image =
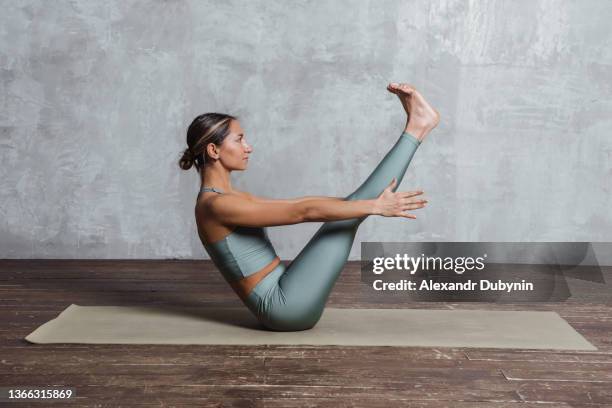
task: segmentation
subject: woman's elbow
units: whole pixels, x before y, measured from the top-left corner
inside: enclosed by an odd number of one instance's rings
[[[302,203],[303,207],[300,214],[303,221],[301,222],[322,222],[329,221],[325,217],[320,206],[315,203],[311,200],[312,201],[306,201]]]
[[[295,213],[296,223],[311,222],[315,221],[317,216],[316,213],[316,208],[307,201],[303,201],[296,204],[296,209]]]

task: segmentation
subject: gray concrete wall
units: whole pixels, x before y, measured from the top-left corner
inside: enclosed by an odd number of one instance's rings
[[[280,198],[314,195],[346,196],[359,186],[401,134],[405,114],[396,98],[384,89],[389,81],[413,82],[442,114],[442,122],[416,154],[399,190],[424,189],[431,203],[415,220],[371,217],[361,225],[350,258],[358,260],[361,241],[612,241],[612,89],[611,2],[606,0],[439,1],[265,1],[231,2],[181,1],[6,1],[0,1],[0,83],[0,258],[208,258],[196,235],[193,207],[199,186],[197,173],[181,171],[176,163],[185,144],[185,128],[195,115],[212,110],[237,114],[255,150],[247,171],[233,174],[233,185],[257,195]],[[293,259],[321,223],[268,228],[280,258]]]

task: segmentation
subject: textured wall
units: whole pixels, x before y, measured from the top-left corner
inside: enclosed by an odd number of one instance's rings
[[[260,195],[277,198],[310,195],[346,196],[358,187],[401,134],[405,116],[397,98],[384,89],[389,81],[413,82],[442,114],[442,122],[418,151],[399,190],[424,189],[430,203],[416,221],[371,216],[360,228],[350,259],[358,259],[361,241],[612,241],[612,100],[611,1],[530,0],[516,1],[265,1],[231,2],[179,1],[0,1],[1,125],[0,130],[0,258],[208,258],[197,237],[192,210],[200,183],[196,171],[184,172],[176,164],[184,145],[185,126],[198,114],[211,110],[237,114],[255,150],[247,171],[233,174],[233,186]],[[269,228],[270,237],[282,259],[293,259],[321,223]]]

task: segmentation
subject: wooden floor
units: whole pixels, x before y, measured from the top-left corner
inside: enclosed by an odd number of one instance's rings
[[[76,388],[77,400],[61,406],[98,407],[138,406],[157,407],[312,407],[456,407],[460,408],[501,407],[612,407],[612,303],[596,296],[556,303],[504,304],[478,303],[412,303],[380,304],[364,299],[358,261],[348,263],[331,296],[327,306],[353,308],[396,308],[519,310],[554,310],[600,350],[585,352],[462,348],[291,346],[59,345],[33,345],[22,339],[41,324],[53,318],[72,303],[80,305],[141,305],[166,304],[200,307],[243,306],[209,261],[4,260],[0,260],[0,317],[1,321],[0,386],[63,386]],[[48,403],[22,402],[12,404],[0,402],[0,406],[60,406]],[[609,283],[609,267],[605,272]]]

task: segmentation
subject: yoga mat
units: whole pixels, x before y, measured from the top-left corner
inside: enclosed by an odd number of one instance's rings
[[[476,347],[581,350],[598,350],[555,312],[541,311],[438,310],[414,309],[362,309],[326,308],[317,325],[313,329],[296,332],[277,332],[266,330],[246,308],[219,308],[195,309],[143,306],[81,306],[72,304],[57,317],[39,327],[25,338],[28,342],[37,343],[151,344],[201,344],[246,345],[263,344],[374,346]]]

